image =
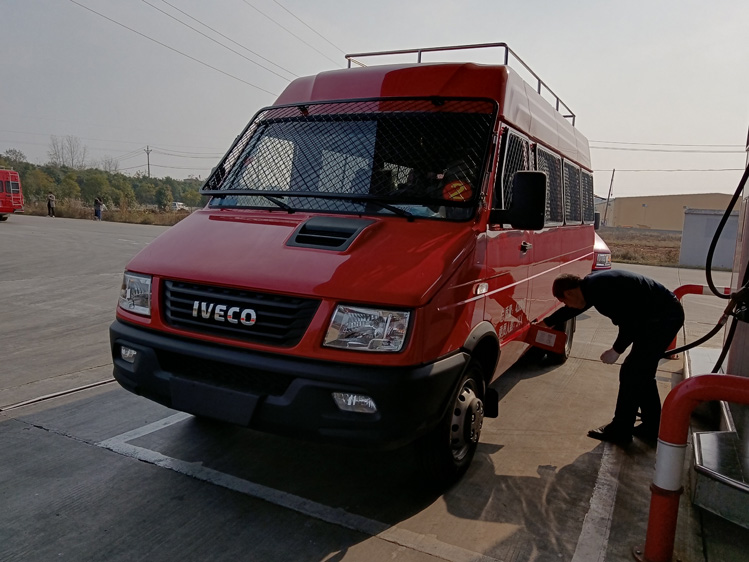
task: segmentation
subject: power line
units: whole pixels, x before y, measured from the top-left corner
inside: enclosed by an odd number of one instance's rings
[[[314,29],[301,19],[276,0],[273,0],[275,4],[276,4],[309,29],[329,44],[345,55],[347,53],[342,49],[334,44]]]
[[[175,169],[186,170],[208,170],[211,168],[207,167],[186,167],[170,166],[166,166],[162,165],[152,164],[151,166],[155,168]]]
[[[680,149],[669,149],[647,148],[633,148],[611,147],[601,147],[591,146],[590,150],[609,150],[624,151],[647,152],[685,153],[717,154],[745,154],[746,150],[702,150]]]
[[[176,150],[154,146],[153,148],[157,150],[161,150],[179,154],[194,155],[205,157],[220,157],[224,155],[224,152],[215,153],[195,152],[189,152]]]
[[[150,135],[159,134],[163,134],[163,129],[148,129],[136,127],[122,127],[111,123],[104,124],[76,119],[62,119],[40,115],[36,114],[32,116],[19,114],[14,114],[13,117],[31,120],[52,121],[66,123],[73,123],[77,126],[86,125],[99,128],[106,128],[109,133],[115,129],[121,129],[129,132],[136,131],[140,134],[146,134]],[[128,144],[142,144],[142,141],[124,141],[120,139],[101,139],[81,138],[84,140],[98,140],[110,142],[120,142]],[[190,135],[196,133],[193,131],[188,132],[169,129],[170,133],[182,136]],[[0,130],[0,132],[11,132],[32,135],[48,135],[51,133],[36,133],[24,131],[4,131]],[[221,150],[213,147],[182,145],[172,145],[187,148],[205,148],[209,150]],[[7,120],[2,112],[0,112],[0,122]]]
[[[242,48],[265,61],[290,74],[295,77],[300,77],[297,74],[276,63],[247,47],[241,44],[194,17],[165,0],[160,0],[164,3],[196,22],[236,45]]]
[[[667,143],[655,143],[635,142],[613,141],[589,140],[590,143],[596,143],[630,145],[662,146],[689,147],[710,147],[733,148],[744,148],[743,145],[729,144],[689,144]]]
[[[98,12],[74,0],[69,1],[105,19],[122,27],[147,39],[157,44],[211,69],[252,87],[274,96],[278,95],[261,87],[251,83],[202,61],[146,35]]]
[[[170,18],[222,47],[243,58],[253,64],[262,68],[288,82],[288,78],[261,64],[255,61],[202,32],[163,10],[155,6],[146,0],[142,0],[142,2]]]
[[[152,150],[156,154],[160,154],[169,156],[177,158],[202,159],[208,159],[215,160],[223,155],[196,156],[186,156],[164,151],[156,150]]]
[[[733,172],[738,171],[743,172],[745,168],[741,168],[699,169],[624,169],[616,168],[616,171],[625,172],[725,172],[729,171]],[[593,172],[609,172],[612,170],[604,169],[597,169]]]
[[[285,27],[263,12],[250,3],[248,0],[243,0],[243,2],[262,15],[290,34],[313,50],[338,66],[342,66],[340,62],[332,59],[319,50]]]
[[[139,168],[145,168],[145,165],[136,165],[138,166],[133,166],[125,168],[120,168],[119,171],[124,171]]]
[[[120,148],[97,146],[86,148],[99,152],[107,151],[112,152],[111,156],[118,160],[125,160],[135,156],[142,155],[142,151],[145,145],[139,141],[127,141],[115,139],[100,139],[85,137],[76,137],[82,140],[88,140],[108,142],[118,142],[126,144],[139,144],[138,148],[122,153]],[[157,147],[152,147],[161,153],[179,158],[219,158],[225,154],[225,152],[189,152]],[[32,142],[28,141],[13,139],[15,140],[0,139],[0,143],[5,143],[9,145],[20,145],[49,146],[49,143]],[[0,130],[2,132],[25,134],[48,137],[53,135],[46,133],[28,133],[20,131]]]

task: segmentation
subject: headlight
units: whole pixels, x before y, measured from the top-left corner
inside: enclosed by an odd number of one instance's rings
[[[600,268],[609,267],[611,266],[611,254],[605,253],[596,254],[596,267]]]
[[[119,306],[123,309],[140,315],[150,316],[151,300],[151,276],[149,276],[125,272],[119,298]]]
[[[353,350],[384,352],[397,352],[401,350],[404,344],[408,327],[410,312],[383,310],[340,305],[335,310],[324,340],[324,346]]]

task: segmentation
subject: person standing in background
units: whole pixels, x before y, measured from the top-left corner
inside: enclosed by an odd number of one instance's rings
[[[102,208],[103,204],[100,198],[96,197],[94,201],[94,219],[100,221],[101,221],[102,213]]]
[[[47,199],[48,216],[53,217],[55,217],[55,212],[56,200],[55,195],[51,192],[49,192]]]

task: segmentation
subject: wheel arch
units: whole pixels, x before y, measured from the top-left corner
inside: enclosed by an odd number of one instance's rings
[[[488,322],[483,322],[474,327],[465,342],[463,349],[470,354],[472,358],[478,360],[484,368],[485,384],[488,386],[498,363],[500,351],[499,340],[492,324]]]

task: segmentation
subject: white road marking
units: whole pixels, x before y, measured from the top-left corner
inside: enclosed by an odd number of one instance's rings
[[[185,461],[167,456],[155,451],[129,444],[128,442],[178,423],[193,416],[183,413],[178,413],[161,420],[97,443],[98,446],[126,456],[164,468],[259,499],[322,521],[358,532],[407,548],[451,562],[504,562],[499,559],[443,542],[431,537],[351,513],[339,508],[335,508],[205,467],[198,463]]]
[[[133,240],[125,239],[116,239],[119,241],[125,242],[133,245],[137,245],[139,246],[148,244],[148,242],[137,241]]]
[[[590,508],[584,519],[583,525],[572,560],[572,562],[603,562],[605,559],[618,486],[618,476],[623,457],[622,451],[609,443],[605,443],[599,471],[590,503]]]
[[[192,417],[190,414],[180,412],[168,417],[111,438],[96,444],[99,446],[110,449],[110,445],[122,444],[170,426]]]

